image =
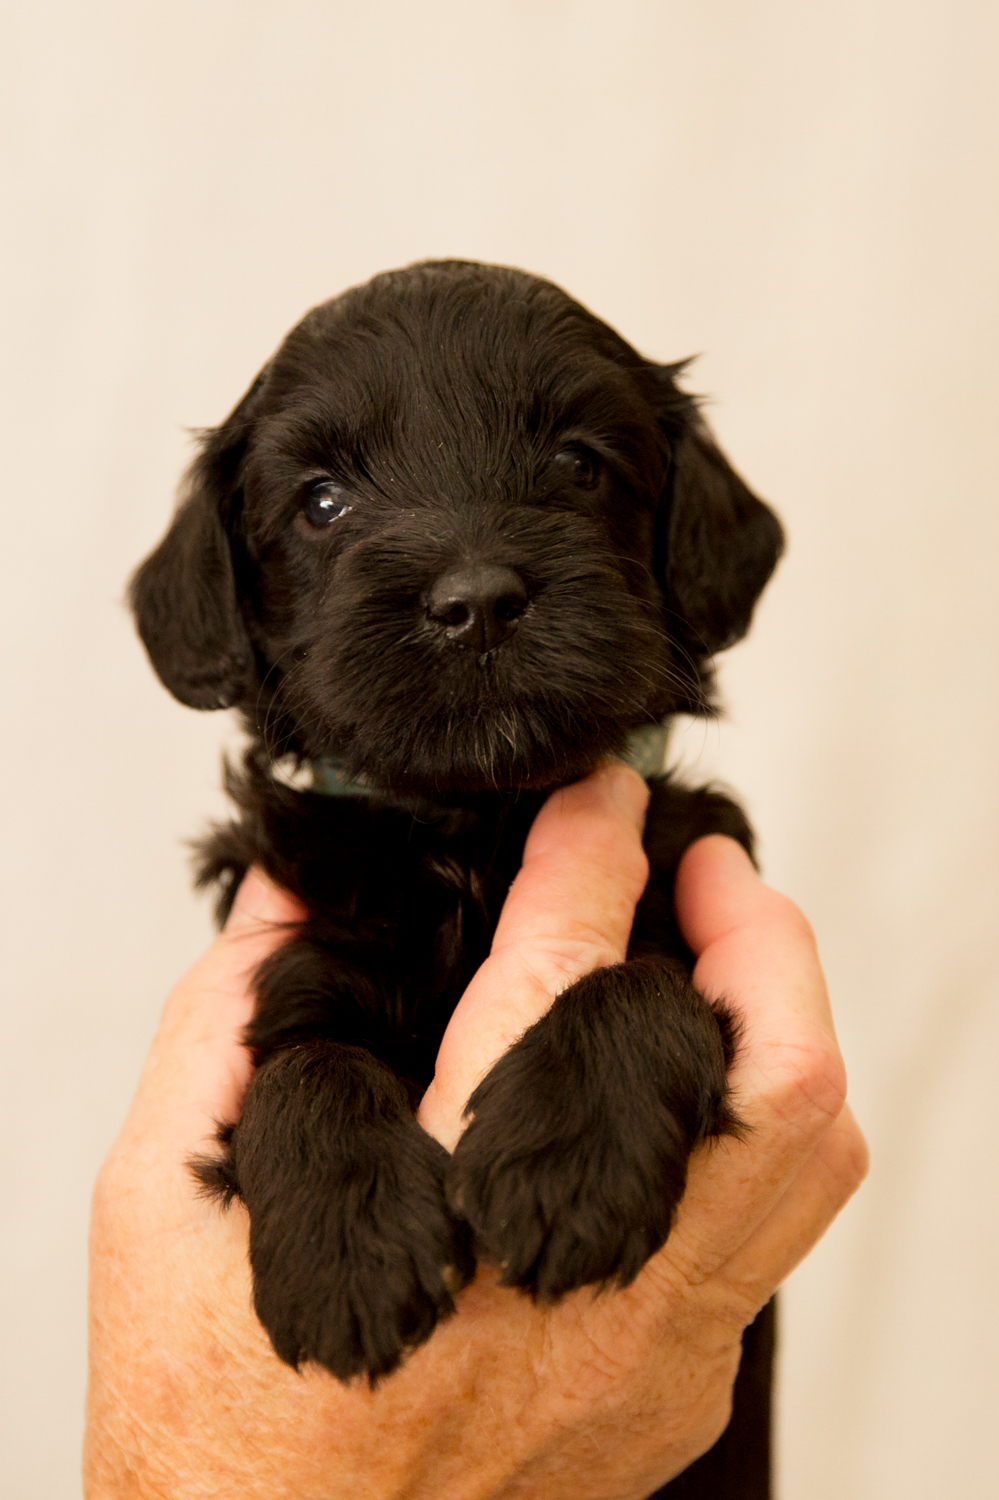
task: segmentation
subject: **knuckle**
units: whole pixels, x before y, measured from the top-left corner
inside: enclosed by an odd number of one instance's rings
[[[91,1227],[95,1232],[115,1231],[130,1210],[130,1204],[134,1201],[137,1182],[137,1165],[134,1154],[134,1148],[125,1137],[120,1137],[110,1148],[95,1177],[91,1193],[90,1212]]]
[[[624,866],[623,871],[624,878],[635,890],[637,894],[641,894],[648,882],[650,871],[649,859],[644,848],[640,843],[636,842],[631,848],[630,854]]]
[[[870,1152],[866,1140],[857,1129],[851,1149],[849,1164],[850,1179],[852,1184],[851,1191],[855,1191],[865,1180],[870,1170]]]
[[[114,1151],[112,1151],[102,1164],[96,1176],[92,1189],[90,1211],[92,1229],[99,1230],[113,1218],[120,1196],[117,1170]]]
[[[813,927],[801,909],[788,897],[777,891],[767,890],[773,918],[795,938],[813,950],[818,950]]]
[[[841,1203],[845,1203],[860,1186],[868,1174],[870,1162],[869,1150],[865,1139],[856,1124],[851,1120],[847,1129],[838,1132],[832,1169],[841,1197]]]
[[[574,984],[582,977],[598,969],[609,967],[620,961],[621,956],[606,938],[598,932],[579,934],[570,938],[553,938],[539,944],[530,966],[533,976],[543,989],[553,996]]]
[[[701,1425],[701,1429],[697,1436],[697,1445],[700,1455],[708,1452],[721,1437],[730,1424],[734,1402],[733,1390],[731,1386],[718,1394],[706,1413]]]
[[[832,1037],[823,1036],[805,1043],[784,1042],[771,1070],[772,1081],[765,1100],[770,1108],[781,1120],[806,1134],[827,1128],[841,1114],[846,1098],[846,1076],[844,1062]]]

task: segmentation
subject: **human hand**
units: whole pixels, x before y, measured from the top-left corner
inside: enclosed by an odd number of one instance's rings
[[[695,1155],[677,1227],[631,1287],[594,1298],[587,1289],[545,1309],[498,1285],[489,1267],[459,1296],[459,1313],[374,1392],[359,1382],[344,1388],[319,1368],[297,1374],[277,1360],[252,1311],[245,1212],[238,1204],[225,1215],[199,1198],[184,1163],[212,1134],[214,1120],[236,1115],[250,1066],[238,1037],[251,1012],[250,976],[300,915],[292,900],[254,872],[245,880],[226,930],[170,997],[126,1126],[99,1175],[92,1226],[91,1369],[85,1466],[88,1497],[255,1497],[485,1500],[514,1495],[640,1498],[704,1452],[725,1425],[743,1328],[829,1224],[864,1175],[864,1143],[843,1104],[843,1075],[811,935],[795,907],[761,885],[738,845],[713,837],[688,850],[677,881],[677,913],[698,959],[695,980],[708,996],[724,994],[745,1027],[732,1079],[738,1112],[751,1129],[744,1140],[717,1142]],[[646,791],[632,772],[615,766],[555,795],[538,816],[489,959],[454,1015],[420,1119],[448,1145],[458,1137],[463,1102],[489,1063],[580,973],[623,957],[635,901],[646,877],[639,832]]]

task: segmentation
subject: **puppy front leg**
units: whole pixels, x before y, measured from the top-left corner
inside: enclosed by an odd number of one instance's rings
[[[445,1179],[449,1203],[472,1225],[478,1253],[502,1267],[502,1284],[519,1286],[541,1301],[552,1301],[580,1285],[613,1281],[626,1286],[666,1239],[685,1186],[689,1153],[705,1137],[734,1131],[738,1127],[727,1101],[726,1071],[732,1055],[732,1027],[726,1012],[712,1009],[698,993],[681,965],[666,958],[642,958],[590,973],[565,992],[495,1065],[469,1100],[471,1120],[455,1150]]]
[[[454,1311],[453,1292],[470,1278],[473,1269],[465,1228],[449,1213],[442,1188],[448,1153],[414,1121],[406,1089],[388,1067],[362,1048],[331,1041],[309,1041],[270,1056],[252,1076],[239,1122],[221,1131],[224,1157],[194,1164],[204,1186],[227,1201],[238,1194],[248,1207],[255,1309],[279,1356],[291,1366],[314,1360],[343,1381],[364,1372],[372,1382],[397,1367],[405,1351],[427,1340],[439,1320]]]

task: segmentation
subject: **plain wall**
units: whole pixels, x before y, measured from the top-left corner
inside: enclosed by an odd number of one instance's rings
[[[739,790],[759,827],[768,878],[802,904],[817,929],[873,1168],[868,1185],[785,1291],[781,1371],[780,1492],[784,1500],[925,1500],[998,1494],[996,1266],[997,710],[997,107],[999,11],[992,0],[618,0],[383,3],[23,0],[9,12],[1,103],[6,130],[3,419],[3,775],[3,1390],[0,1487],[11,1500],[66,1500],[75,1495],[84,1379],[85,1224],[91,1179],[121,1120],[166,991],[209,938],[208,912],[190,896],[184,841],[222,809],[217,773],[228,722],[179,708],[154,681],[121,603],[126,575],[164,529],[193,428],[218,422],[304,309],[377,270],[428,256],[462,256],[521,265],[556,279],[655,358],[701,354],[690,376],[730,457],[785,518],[791,546],[749,636],[722,668],[728,719],[687,729],[676,750],[694,776],[721,775]]]

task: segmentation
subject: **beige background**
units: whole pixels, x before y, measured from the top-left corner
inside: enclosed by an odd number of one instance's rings
[[[998,1494],[996,1348],[997,790],[997,129],[999,11],[994,0],[616,0],[424,0],[420,3],[21,0],[7,24],[9,78],[0,89],[7,138],[3,480],[3,1058],[4,1356],[0,1488],[13,1500],[74,1497],[84,1362],[84,1238],[89,1182],[121,1118],[165,991],[207,939],[207,913],[190,897],[183,844],[221,804],[216,788],[226,720],[182,710],[154,683],[120,603],[125,576],[162,530],[193,426],[218,421],[304,308],[380,268],[439,254],[517,263],[556,278],[656,358],[703,352],[693,376],[729,455],[787,520],[791,548],[750,637],[724,667],[728,720],[686,732],[680,750],[696,776],[720,772],[742,792],[760,828],[768,874],[812,916],[828,966],[856,1104],[875,1153],[870,1184],[786,1292],[781,1392],[782,1500],[937,1500]]]

